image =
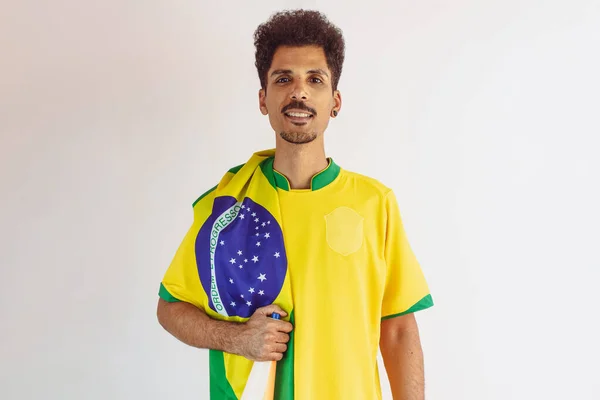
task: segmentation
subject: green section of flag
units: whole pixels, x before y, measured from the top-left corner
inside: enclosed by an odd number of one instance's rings
[[[272,187],[276,189],[277,185],[275,180],[275,176],[273,166],[274,159],[273,157],[269,157],[260,163],[260,166],[263,173]]]
[[[235,174],[246,164],[241,164],[237,166],[230,169],[229,169],[228,173],[229,172],[233,174]]]
[[[288,344],[288,349],[284,354],[282,360],[278,361],[277,365],[275,387],[274,399],[279,400],[294,400],[294,330],[292,330]],[[295,324],[294,311],[292,311],[290,317],[290,323],[294,326]]]
[[[201,195],[192,205],[193,208],[200,200],[201,200],[213,191],[216,190],[216,189],[218,185],[216,185]]]
[[[209,350],[210,389],[210,400],[238,400],[231,386],[226,377],[226,373],[225,368],[223,352],[216,350]]]

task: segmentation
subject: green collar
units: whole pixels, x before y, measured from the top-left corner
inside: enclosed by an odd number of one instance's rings
[[[332,158],[328,158],[329,163],[327,167],[312,177],[310,190],[315,191],[320,189],[330,184],[336,179],[340,172],[340,167],[334,162]],[[275,188],[279,188],[283,190],[290,191],[290,185],[288,179],[282,174],[273,168],[274,157],[270,157],[261,162],[261,169],[269,181]]]

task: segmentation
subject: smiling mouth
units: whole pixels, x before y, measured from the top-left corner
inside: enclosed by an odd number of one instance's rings
[[[303,125],[309,122],[313,117],[313,115],[309,113],[303,112],[285,112],[284,114],[286,118],[290,120],[290,122],[291,122],[297,125]]]

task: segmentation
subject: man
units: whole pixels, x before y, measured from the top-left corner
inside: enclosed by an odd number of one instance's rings
[[[380,399],[381,395],[376,357],[380,347],[394,399],[415,400],[424,399],[423,358],[417,325],[413,313],[433,305],[425,279],[407,241],[393,192],[378,181],[343,169],[325,155],[323,135],[331,118],[338,117],[343,102],[337,87],[345,54],[342,33],[319,12],[299,10],[277,13],[255,31],[256,65],[260,79],[259,106],[276,133],[275,152],[258,152],[246,164],[229,170],[217,187],[204,194],[194,205],[194,222],[162,281],[157,314],[162,327],[189,346],[210,349],[211,393],[213,399],[240,399],[254,361],[278,361],[272,398],[304,400],[335,399]],[[274,313],[283,316],[283,320],[272,319]]]

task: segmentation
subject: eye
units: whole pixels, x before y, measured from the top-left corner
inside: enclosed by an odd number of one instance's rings
[[[313,77],[312,79],[311,77],[311,81],[314,83],[318,83],[319,84],[324,82],[319,78],[317,77]]]
[[[285,83],[289,82],[290,79],[287,77],[283,77],[279,78],[276,82],[277,83]]]

